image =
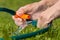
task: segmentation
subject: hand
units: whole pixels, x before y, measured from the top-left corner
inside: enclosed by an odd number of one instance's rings
[[[39,2],[38,2],[26,5],[26,6],[19,8],[16,12],[16,14],[20,16],[22,14],[26,13],[31,15],[31,14],[37,13],[35,12],[40,12],[40,9],[42,12],[45,8],[44,9],[45,5],[45,2],[43,1]],[[22,18],[15,18],[13,15],[12,17],[16,24],[17,25],[19,26],[24,23],[21,19]],[[33,16],[34,15],[32,15],[32,16]],[[36,17],[36,19],[37,19],[37,18]]]
[[[12,16],[13,20],[14,20],[15,24],[19,26],[23,24],[23,22],[21,18],[15,18],[15,16]]]
[[[37,26],[38,28],[44,28],[42,26],[44,26],[49,23],[49,22],[52,21],[56,16],[53,14],[53,12],[55,12],[57,9],[56,10],[55,9],[53,9],[54,7],[51,8],[48,8],[47,3],[45,1],[37,2],[36,3],[29,4],[23,7],[19,8],[19,10],[16,11],[17,15],[20,15],[24,13],[30,14],[32,18],[32,20],[38,20]],[[17,19],[16,18],[13,18],[14,21],[17,21]],[[21,21],[16,23],[16,24],[20,24],[21,23]],[[22,25],[24,22],[22,21]],[[52,17],[52,15],[54,15],[54,16]],[[50,18],[51,16],[52,18]],[[52,13],[51,10],[52,10]],[[50,13],[48,14],[48,13]],[[48,20],[50,20],[48,21]],[[48,9],[47,8],[48,8]],[[47,9],[47,10],[46,9]],[[53,9],[53,10],[52,9]],[[55,11],[54,10],[55,10]],[[41,12],[42,12],[42,13]],[[48,16],[47,16],[48,15]],[[55,16],[55,17],[54,16]]]
[[[56,18],[60,16],[60,2],[57,2],[56,4],[46,10],[40,14],[40,18],[38,18],[38,20],[37,27],[40,28],[46,28],[48,24],[49,23]]]

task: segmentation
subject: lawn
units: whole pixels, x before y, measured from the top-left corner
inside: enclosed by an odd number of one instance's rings
[[[10,40],[12,39],[8,37],[12,36],[12,34],[15,30],[16,32],[17,27],[11,17],[11,15],[5,12],[0,12],[0,38],[4,38],[6,40]],[[60,19],[57,19],[53,21],[52,24],[52,25],[48,32],[47,32],[43,34],[34,36],[34,37],[23,39],[24,40],[60,40],[60,26],[59,28],[60,24]],[[3,7],[11,9],[16,11],[17,9],[18,11],[18,8],[27,4],[32,3],[40,0],[0,0],[0,7]],[[40,29],[37,28],[34,28],[32,25],[30,25],[20,33],[23,33],[21,34],[26,33],[32,32]]]

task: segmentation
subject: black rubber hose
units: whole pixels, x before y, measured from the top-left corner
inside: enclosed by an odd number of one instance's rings
[[[11,14],[11,15],[15,15],[16,12],[10,9],[6,8],[0,8],[0,11],[7,12]]]

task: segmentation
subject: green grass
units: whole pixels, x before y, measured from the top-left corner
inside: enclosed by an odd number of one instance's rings
[[[8,37],[11,36],[12,36],[12,34],[15,30],[16,32],[17,27],[12,19],[10,14],[4,12],[0,12],[0,38],[5,38],[5,40],[12,40]],[[22,40],[60,40],[60,19],[57,19],[53,21],[53,25],[52,26],[49,30],[49,31],[41,35],[37,35],[34,37],[29,38],[25,39]],[[0,0],[0,7],[3,7],[11,9],[16,11],[18,8],[27,4],[32,3],[40,0]],[[38,29],[33,27],[33,26],[30,25],[20,33],[24,34],[22,33],[27,33],[32,32],[38,30]]]

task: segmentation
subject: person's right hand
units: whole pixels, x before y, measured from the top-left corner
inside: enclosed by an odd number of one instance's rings
[[[26,14],[30,14],[31,15],[32,20],[38,20],[37,27],[40,27],[40,24],[41,22],[39,22],[40,20],[39,18],[40,18],[40,16],[41,14],[40,13],[46,10],[48,7],[46,1],[40,1],[40,2],[36,2],[36,3],[28,4],[28,5],[19,8],[16,12],[16,14],[20,16],[22,14],[26,13]],[[18,26],[22,24],[24,24],[24,21],[22,21],[14,17],[13,17],[13,19]],[[42,16],[44,15],[44,13],[42,13],[43,15]],[[44,16],[45,17],[46,15]],[[46,14],[46,13],[45,13]],[[21,18],[20,19],[21,19]]]
[[[16,13],[19,17],[21,14],[27,13],[25,14],[30,14],[32,16],[34,15],[35,16],[34,14],[36,13],[36,15],[38,11],[39,12],[43,11],[46,7],[45,2],[43,1],[39,2],[38,2],[30,4],[27,5],[19,8],[16,12]],[[17,25],[19,26],[24,23],[21,19],[22,18],[15,18],[13,15],[12,17],[16,24]],[[37,15],[36,18],[37,20]],[[33,17],[33,18],[34,18],[35,17]],[[32,20],[33,20],[33,19],[32,18]],[[32,14],[33,14],[33,15],[32,15]]]

